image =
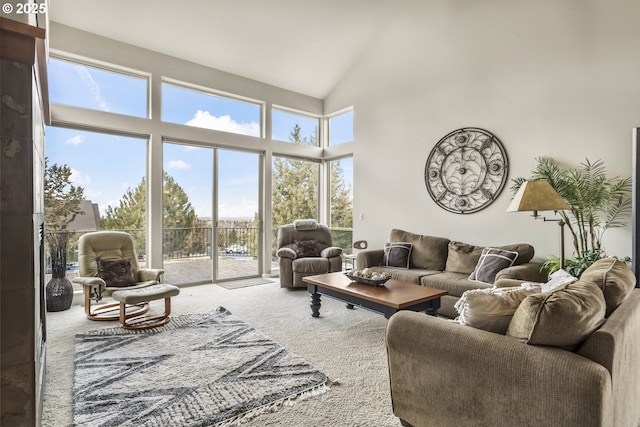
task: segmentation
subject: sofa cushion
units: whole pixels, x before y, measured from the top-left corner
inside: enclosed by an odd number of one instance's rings
[[[595,283],[603,292],[606,303],[606,316],[608,317],[618,305],[626,299],[634,288],[636,283],[636,279],[632,271],[624,262],[611,258],[604,258],[597,261],[585,270],[581,276],[581,280],[583,280]]]
[[[573,350],[601,325],[605,319],[606,305],[602,291],[593,283],[581,280],[557,288],[549,292],[531,295],[524,299],[515,312],[507,330],[507,334],[528,344],[552,346]]]
[[[477,289],[465,291],[461,297],[454,306],[459,314],[458,319],[459,323],[481,329],[496,333],[505,334],[513,315],[520,304],[527,296],[532,295],[541,291],[541,284],[528,283],[524,283],[517,287],[495,288]]]
[[[446,261],[445,270],[451,272],[470,274],[473,272],[482,254],[484,247],[471,245],[465,243],[454,241],[450,241],[448,245],[448,255]],[[513,265],[520,265],[528,262],[534,257],[534,249],[531,245],[522,243],[500,246],[493,246],[493,248],[509,251],[517,252],[518,256]]]
[[[293,260],[292,265],[292,270],[294,273],[313,274],[320,274],[329,273],[331,265],[329,259],[320,257],[311,257],[307,258],[300,258]]]
[[[479,282],[470,281],[467,274],[446,272],[437,272],[436,274],[426,275],[420,278],[420,284],[424,286],[440,289],[447,291],[450,296],[459,297],[467,290],[482,288],[490,288],[491,285]]]
[[[422,235],[417,234],[397,229],[392,229],[390,235],[389,241],[394,242],[408,242],[413,244],[412,251],[410,258],[410,268],[417,268],[431,270],[444,270],[447,257],[447,246],[450,240],[445,238]]]
[[[501,250],[502,249],[488,248],[483,248],[480,258],[474,270],[469,277],[469,280],[491,284],[493,284],[497,273],[503,269],[513,265],[518,256],[517,252]]]
[[[404,242],[391,242],[385,244],[382,265],[389,267],[409,268],[410,260],[410,255],[412,251],[412,243]]]

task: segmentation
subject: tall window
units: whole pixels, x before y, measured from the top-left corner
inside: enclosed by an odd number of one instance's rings
[[[309,218],[318,219],[318,186],[319,164],[310,161],[293,159],[281,157],[273,157],[272,195],[273,241],[275,246],[278,227],[282,225],[291,223],[295,220]]]
[[[162,89],[162,120],[168,122],[257,137],[261,137],[261,105],[180,87],[163,82]]]
[[[140,117],[148,117],[147,95],[148,89],[148,79],[141,77],[103,69],[59,59],[51,58],[48,65],[49,93],[51,102],[64,104],[91,109]]]
[[[272,138],[276,140],[297,143],[301,143],[306,145],[319,146],[318,126],[319,122],[318,118],[297,114],[279,109],[273,107],[272,112]],[[296,135],[293,135],[294,129],[297,129]]]
[[[353,110],[333,116],[329,118],[329,145],[336,145],[353,141],[354,135]]]
[[[351,248],[353,241],[352,237],[353,231],[353,157],[337,160],[329,162],[329,186],[330,208],[330,224],[334,245],[347,249]]]
[[[63,168],[69,172],[68,176],[60,175],[61,180],[82,189],[84,197],[80,205],[81,213],[66,227],[70,234],[67,260],[71,269],[77,261],[77,239],[84,233],[99,230],[124,230],[133,235],[140,266],[146,266],[146,187],[145,170],[147,143],[145,139],[102,133],[48,126],[46,136],[47,175],[48,179],[56,168]],[[77,273],[77,269],[68,273],[70,277]]]

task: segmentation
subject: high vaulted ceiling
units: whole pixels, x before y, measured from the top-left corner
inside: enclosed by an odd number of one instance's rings
[[[101,0],[50,0],[50,20],[116,40],[318,98],[323,99],[364,52],[393,12],[395,0]]]

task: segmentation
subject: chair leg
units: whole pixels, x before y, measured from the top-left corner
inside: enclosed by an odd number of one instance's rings
[[[133,330],[143,330],[161,326],[169,322],[171,318],[170,314],[171,312],[171,297],[166,297],[164,300],[164,312],[160,315],[141,315],[133,317],[127,316],[124,315],[124,310],[125,304],[120,302],[120,323],[123,328]]]
[[[116,321],[120,319],[121,314],[120,303],[114,303],[102,304],[96,307],[91,308],[90,287],[85,286],[84,291],[84,306],[86,315],[88,319],[96,321]],[[127,305],[126,306],[124,311],[127,318],[141,315],[145,313],[149,310],[149,306],[148,302],[139,303],[139,304]]]

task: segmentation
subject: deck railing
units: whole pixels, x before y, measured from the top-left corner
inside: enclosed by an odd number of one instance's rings
[[[213,231],[211,227],[201,226],[203,227],[177,228],[168,228],[163,230],[163,259],[177,259],[207,257],[211,257],[212,235]],[[217,227],[218,239],[217,255],[231,254],[237,256],[258,257],[258,229],[254,227]],[[89,232],[68,232],[67,261],[67,270],[77,269],[78,253],[78,241],[81,235],[88,233]],[[352,230],[344,228],[335,228],[331,230],[334,245],[343,248],[344,254],[352,253]],[[112,230],[114,231],[124,231],[132,235],[139,260],[146,260],[146,231],[142,229]],[[275,260],[275,246],[277,230],[274,230],[274,247],[271,256]],[[45,240],[54,233],[61,232],[46,232]],[[50,259],[47,252],[47,265],[50,265]]]

